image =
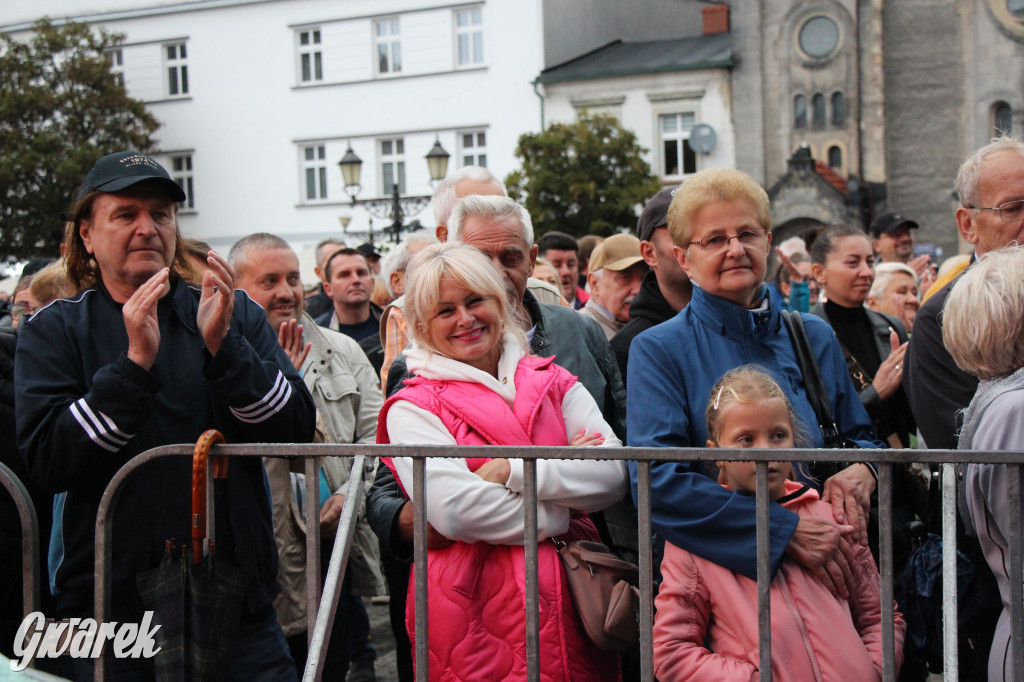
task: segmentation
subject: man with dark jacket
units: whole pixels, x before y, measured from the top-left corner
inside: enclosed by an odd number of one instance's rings
[[[211,251],[200,289],[185,280],[195,274],[186,258],[175,214],[185,194],[158,163],[142,153],[126,151],[102,157],[87,175],[69,214],[74,225],[67,256],[68,276],[79,295],[46,306],[20,327],[15,372],[19,448],[34,479],[56,495],[51,550],[51,584],[58,598],[58,617],[91,617],[93,613],[95,523],[99,501],[112,476],[135,455],[164,444],[194,442],[206,429],[217,428],[229,442],[309,442],[315,433],[315,410],[311,396],[266,321],[265,312],[242,292],[234,292],[234,273],[223,258]],[[217,632],[231,639],[229,679],[295,680],[296,674],[271,602],[277,593],[277,557],[266,478],[260,460],[234,457],[224,485],[215,487],[217,557],[220,566],[237,565],[246,579],[240,619]],[[186,544],[191,534],[191,461],[181,457],[163,457],[142,466],[120,489],[120,500],[106,522],[114,527],[113,560],[108,569],[112,595],[111,622],[140,623],[146,609],[136,585],[137,577],[160,564],[167,540]],[[117,658],[107,662],[117,676],[153,677],[154,659]],[[74,659],[79,677],[90,676],[92,660]]]
[[[688,304],[692,293],[692,284],[675,257],[672,241],[667,229],[667,211],[677,188],[669,188],[661,191],[650,199],[644,208],[638,221],[637,230],[641,253],[650,270],[644,277],[641,288],[629,307],[630,321],[610,340],[624,384],[626,380],[629,349],[632,339],[642,332],[671,318]]]

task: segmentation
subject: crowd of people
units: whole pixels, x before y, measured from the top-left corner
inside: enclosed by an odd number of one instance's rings
[[[475,457],[428,460],[426,467],[430,679],[526,679],[523,462],[481,455],[480,446],[1024,449],[1024,378],[1024,142],[1003,136],[970,154],[958,172],[956,226],[974,253],[947,271],[914,250],[917,222],[894,211],[876,216],[865,230],[846,224],[824,226],[773,244],[770,198],[752,177],[733,169],[706,169],[648,199],[633,232],[578,239],[561,231],[535,235],[529,214],[486,168],[461,167],[434,192],[435,230],[413,233],[383,255],[372,245],[325,239],[315,249],[317,287],[305,290],[296,253],[280,235],[258,231],[237,241],[225,256],[180,234],[176,211],[185,194],[156,161],[135,151],[101,157],[74,194],[61,255],[30,262],[0,313],[0,456],[29,487],[44,535],[37,562],[48,567],[47,617],[84,619],[93,615],[94,519],[106,484],[130,458],[159,445],[193,442],[208,428],[221,430],[228,442],[475,446]],[[217,558],[243,575],[243,606],[221,634],[221,679],[293,680],[300,676],[307,656],[306,538],[317,523],[326,566],[352,476],[365,483],[323,673],[327,680],[373,681],[376,655],[364,597],[387,595],[400,681],[413,680],[414,616],[412,461],[384,455],[355,472],[347,456],[320,459],[318,519],[306,518],[304,467],[290,458],[232,459],[226,481],[215,486]],[[869,463],[777,463],[769,470],[772,667],[777,680],[881,680],[883,655],[876,465]],[[721,461],[657,461],[650,467],[656,584],[653,663],[659,680],[758,679],[758,612],[754,465],[723,453]],[[638,559],[636,462],[542,459],[536,464],[541,677],[550,680],[639,680],[639,650],[603,651],[580,623],[558,547],[576,541],[602,542],[619,558]],[[112,620],[139,623],[148,606],[137,580],[190,537],[191,464],[179,457],[148,462],[125,486],[113,515]],[[961,517],[996,577],[1003,610],[984,656],[989,680],[1013,680],[1009,626],[1008,483],[1006,465],[967,465]],[[897,595],[915,530],[931,523],[927,491],[938,484],[926,465],[894,466],[893,540]],[[0,650],[10,657],[20,619],[20,525],[11,505],[0,508],[3,584]],[[895,660],[903,680],[925,680],[928,666],[903,648],[908,627],[900,600],[894,608]],[[111,659],[116,679],[154,679],[153,659]],[[91,680],[93,660],[46,662],[59,674]]]

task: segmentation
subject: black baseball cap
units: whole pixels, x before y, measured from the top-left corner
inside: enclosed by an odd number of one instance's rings
[[[380,255],[373,244],[367,243],[363,243],[356,247],[356,250],[360,252],[364,257],[369,258],[373,257],[380,258]]]
[[[898,213],[892,212],[888,212],[878,216],[871,222],[869,230],[875,238],[879,237],[882,233],[891,234],[901,227],[906,226],[912,229],[919,229],[918,223],[905,217]]]
[[[144,181],[154,181],[164,188],[176,202],[185,202],[186,194],[179,185],[171,179],[166,170],[151,157],[136,151],[124,151],[108,155],[99,159],[87,175],[78,192],[79,198],[93,191],[116,193]]]
[[[678,187],[673,187],[661,191],[650,199],[642,210],[637,226],[637,237],[642,241],[649,241],[655,229],[667,226],[667,212]]]

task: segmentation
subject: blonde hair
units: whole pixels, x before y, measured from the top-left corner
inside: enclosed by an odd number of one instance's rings
[[[942,314],[942,335],[944,344],[958,366],[965,371],[982,379],[987,379],[1010,373],[1024,366],[1024,246],[1011,246],[987,253],[965,271],[946,299]]]
[[[476,248],[452,242],[447,242],[426,247],[413,257],[407,272],[406,294],[403,310],[411,338],[427,349],[434,350],[428,331],[429,323],[439,302],[441,281],[446,278],[451,279],[472,292],[493,299],[499,307],[500,317],[505,333],[510,334],[515,338],[524,352],[529,353],[526,337],[513,315],[504,281],[487,257]]]
[[[781,400],[785,404],[791,423],[795,446],[802,447],[810,443],[810,437],[794,410],[788,398],[779,385],[760,365],[748,364],[728,371],[713,387],[706,412],[706,424],[708,439],[717,443],[722,425],[720,421],[722,410],[729,404],[735,402],[747,404],[772,400]]]
[[[684,182],[677,191],[669,207],[667,225],[674,244],[685,249],[694,232],[693,222],[696,215],[703,207],[715,202],[730,202],[745,201],[756,211],[761,226],[766,230],[771,231],[771,220],[769,199],[764,189],[747,174],[733,169],[708,169],[695,174]]]
[[[898,273],[909,275],[916,284],[918,279],[915,271],[906,264],[901,262],[883,262],[875,266],[875,278],[869,291],[867,298],[876,301],[880,299],[888,287],[894,275]]]
[[[55,300],[69,297],[76,293],[76,289],[72,285],[67,273],[64,260],[59,259],[46,266],[33,275],[29,287],[32,297],[36,299],[38,307],[43,307]]]

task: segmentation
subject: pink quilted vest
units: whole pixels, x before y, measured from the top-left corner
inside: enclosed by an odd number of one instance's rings
[[[522,547],[458,542],[447,548],[428,553],[430,680],[476,682],[482,680],[526,680],[525,615],[525,557]],[[515,375],[516,395],[512,409],[502,398],[482,385],[470,382],[426,380],[419,377],[406,381],[406,387],[386,402],[378,421],[378,443],[390,443],[385,417],[396,400],[408,400],[438,416],[460,445],[568,445],[560,403],[577,379],[550,359],[527,357],[520,361]],[[578,680],[620,680],[618,655],[596,649],[587,638],[574,611],[564,573],[552,543],[544,539],[538,550],[541,679],[547,682]],[[584,515],[574,519],[564,539],[598,539],[594,526]],[[415,648],[413,572],[410,577],[406,624]],[[491,458],[466,458],[469,469],[474,471]],[[390,457],[381,460],[395,472]]]

